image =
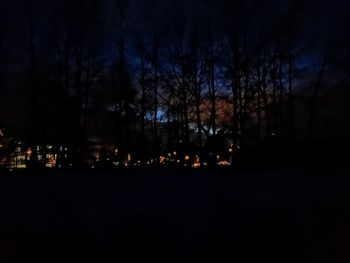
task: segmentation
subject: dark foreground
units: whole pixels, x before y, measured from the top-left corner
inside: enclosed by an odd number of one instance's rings
[[[205,171],[149,171],[141,176],[141,171],[125,171],[116,176],[111,174],[75,174],[36,176],[5,174],[0,177],[0,262],[182,262],[350,262],[350,175],[346,172],[245,172],[235,173],[228,171],[213,172]]]

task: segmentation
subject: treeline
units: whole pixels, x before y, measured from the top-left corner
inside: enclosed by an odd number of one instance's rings
[[[261,145],[269,146],[271,142],[286,145],[345,137],[349,127],[348,106],[342,99],[350,93],[344,88],[349,82],[349,32],[344,27],[348,21],[345,11],[348,4],[340,0],[338,6],[329,7],[315,1],[255,1],[148,1],[118,0],[36,1],[3,2],[0,36],[1,59],[2,113],[3,124],[17,122],[22,134],[35,144],[39,141],[56,141],[71,145],[77,149],[87,147],[89,139],[111,143],[123,152],[131,152],[144,159],[180,147],[197,151],[209,148],[215,149],[224,136],[225,142],[233,145],[233,152]]]

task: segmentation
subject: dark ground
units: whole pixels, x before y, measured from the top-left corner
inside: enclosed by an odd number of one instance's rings
[[[3,174],[0,178],[0,262],[135,262],[220,262],[350,262],[350,177],[348,172],[298,172],[294,171],[276,172],[234,172],[228,171],[149,171],[141,176],[141,171],[127,171],[117,175],[107,174],[74,174],[38,176]]]

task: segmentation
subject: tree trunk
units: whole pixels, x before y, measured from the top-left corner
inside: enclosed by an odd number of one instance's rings
[[[327,52],[323,59],[319,73],[316,82],[314,91],[310,99],[310,109],[308,122],[306,136],[306,141],[310,141],[312,136],[316,110],[315,104],[317,96],[321,87],[323,78],[324,76],[326,66],[329,52],[329,50],[327,50]]]
[[[212,131],[213,135],[216,135],[216,109],[216,96],[215,77],[215,68],[213,40],[211,38],[210,41],[210,49],[209,68],[209,79],[210,83],[209,84],[210,89],[209,89],[211,104],[211,121]]]
[[[142,148],[141,152],[142,158],[145,158],[146,146],[145,124],[146,106],[146,68],[144,58],[144,54],[142,50],[141,59],[141,78],[140,82],[142,91],[141,100],[141,128],[142,144]]]
[[[289,132],[289,136],[290,142],[293,142],[295,138],[294,115],[293,88],[292,83],[293,85],[293,74],[292,76],[293,67],[291,44],[289,44],[288,53],[288,112]]]
[[[155,156],[158,156],[159,152],[159,148],[158,131],[158,52],[157,47],[154,51],[153,57],[154,77],[153,90],[154,100],[154,104],[153,129],[153,138],[154,152]]]

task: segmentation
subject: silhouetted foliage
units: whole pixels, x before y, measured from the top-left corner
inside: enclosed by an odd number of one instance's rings
[[[210,152],[229,158],[227,151],[230,146],[234,156],[244,156],[246,152],[266,151],[266,155],[274,158],[269,148],[286,152],[298,153],[291,145],[313,145],[314,141],[340,143],[350,130],[348,109],[344,97],[349,95],[346,88],[349,83],[349,31],[346,26],[349,19],[345,11],[350,5],[345,1],[329,6],[314,0],[264,1],[198,1],[137,1],[133,0],[25,1],[1,2],[0,35],[0,122],[5,126],[16,129],[19,135],[35,153],[36,145],[48,143],[72,147],[72,158],[79,164],[90,158],[89,151],[98,144],[107,152],[118,148],[121,163],[130,154],[143,161],[180,149],[184,154],[201,155]],[[281,154],[288,160],[298,157]]]

